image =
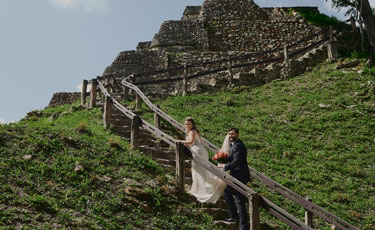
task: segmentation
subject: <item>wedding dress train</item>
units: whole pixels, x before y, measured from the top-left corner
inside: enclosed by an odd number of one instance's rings
[[[226,186],[226,183],[216,176],[204,168],[192,161],[192,185],[191,190],[188,192],[197,198],[196,199],[202,203],[216,203],[216,201],[220,199]],[[199,137],[194,137],[194,143],[190,146],[192,153],[199,155],[205,159],[209,159],[208,152],[202,144]],[[229,142],[227,137],[223,145],[223,150],[227,151],[227,148],[229,148]]]

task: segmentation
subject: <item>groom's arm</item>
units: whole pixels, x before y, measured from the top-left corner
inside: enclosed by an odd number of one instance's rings
[[[223,171],[232,170],[236,168],[239,167],[241,158],[240,156],[242,151],[241,146],[237,145],[233,150],[232,155],[233,153],[233,160],[224,165],[223,169],[225,170]]]

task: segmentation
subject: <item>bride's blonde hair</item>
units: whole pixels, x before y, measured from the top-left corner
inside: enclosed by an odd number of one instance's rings
[[[200,131],[197,129],[196,124],[193,118],[191,117],[186,117],[185,119],[185,123],[187,120],[187,122],[191,122],[193,127],[192,128],[191,130],[195,130],[201,138]]]

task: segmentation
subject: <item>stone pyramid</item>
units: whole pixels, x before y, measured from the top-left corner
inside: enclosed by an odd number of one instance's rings
[[[238,21],[244,20],[248,21],[257,20],[264,20],[268,19],[268,14],[261,9],[257,4],[255,4],[253,0],[205,0],[202,6],[199,18],[202,21]]]

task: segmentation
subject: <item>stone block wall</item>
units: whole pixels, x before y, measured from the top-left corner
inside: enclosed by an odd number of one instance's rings
[[[301,40],[321,30],[321,28],[308,24],[294,11],[290,11],[290,8],[261,8],[255,4],[252,0],[206,0],[201,7],[187,7],[184,13],[183,20],[179,21],[167,21],[162,24],[159,31],[155,36],[150,46],[152,50],[178,51],[206,51],[208,50],[217,52],[234,51],[239,51],[258,52],[288,45],[296,41]],[[306,9],[318,11],[317,7],[297,7],[291,9]],[[195,19],[198,10],[201,10],[198,19]]]
[[[168,57],[167,53],[160,51],[124,51],[119,54],[114,61],[111,66],[107,67],[102,75],[103,76],[109,75],[113,75],[117,79],[121,79],[130,75],[133,73],[141,73],[153,71],[159,69],[163,69],[168,68]]]
[[[67,104],[71,104],[75,102],[81,98],[81,93],[77,92],[62,92],[58,93],[54,93],[52,99],[51,99],[49,104],[48,107],[54,107],[63,105]]]
[[[241,21],[264,20],[268,20],[268,14],[264,11],[257,5],[251,0],[207,0],[203,2],[203,3],[200,15],[199,16],[199,20],[204,22],[215,21],[237,21],[237,20]]]
[[[199,15],[201,10],[201,6],[187,6],[185,10],[181,19],[181,20],[185,21],[198,20]]]
[[[117,79],[121,80],[133,73],[142,73],[171,68],[185,64],[192,64],[220,60],[258,52],[270,50],[288,45],[308,37],[322,30],[321,28],[308,24],[297,14],[288,8],[260,8],[251,0],[205,0],[202,6],[195,6],[187,7],[181,21],[167,21],[162,24],[158,33],[154,37],[152,42],[142,42],[138,44],[137,51],[125,51],[120,53],[111,65],[104,71],[103,76],[112,75]],[[139,87],[148,95],[167,95],[180,89],[180,83],[163,83],[163,84],[143,86]],[[151,76],[137,77],[136,82],[141,82],[160,79],[182,77],[183,70]],[[248,63],[274,57],[283,57],[283,53],[279,52],[233,62],[232,64]],[[226,67],[227,63],[221,63],[189,69],[190,74]],[[208,75],[207,80],[195,80],[192,84],[203,82],[215,78],[225,78],[226,72]],[[322,37],[315,37],[296,46],[291,51],[304,47],[320,39]],[[254,67],[246,67],[233,70],[234,74],[241,72],[245,73],[251,71]],[[309,9],[318,11],[318,8],[304,7]],[[266,64],[258,67],[265,68]]]
[[[154,50],[158,49],[171,50],[185,50],[183,51],[192,50],[206,50],[208,42],[207,33],[203,26],[202,22],[196,21],[165,21],[161,26],[158,34],[155,35],[151,44],[150,48]]]
[[[148,42],[139,42],[136,49],[138,51],[148,51],[151,45],[151,41],[146,41]]]
[[[320,28],[307,24],[300,20],[291,19],[287,20],[278,20],[264,21],[260,20],[248,21],[221,21],[207,22],[206,25],[208,31],[209,43],[209,49],[213,51],[228,51],[233,50],[255,52],[263,51],[281,47],[306,38],[320,31]]]

